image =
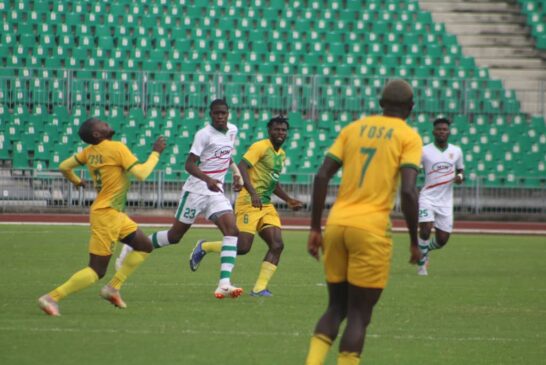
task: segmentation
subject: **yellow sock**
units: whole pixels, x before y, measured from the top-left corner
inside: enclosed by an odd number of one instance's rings
[[[324,335],[320,334],[315,334],[311,339],[309,350],[305,364],[308,365],[322,365],[330,348],[332,344],[332,340]]]
[[[221,251],[222,245],[222,241],[213,241],[209,242],[205,242],[202,244],[202,248],[206,253],[213,252],[220,253]]]
[[[114,276],[108,284],[112,287],[119,290],[123,284],[127,279],[140,264],[142,264],[149,254],[141,251],[131,251],[127,256],[123,262],[121,267]]]
[[[58,302],[60,300],[67,296],[80,290],[90,286],[98,280],[98,276],[96,272],[92,269],[90,267],[86,267],[72,275],[69,280],[64,283],[49,293],[52,299]]]
[[[338,356],[337,365],[358,365],[360,361],[360,358],[358,353],[348,352],[340,352]]]
[[[260,273],[253,289],[253,292],[257,293],[267,288],[268,283],[275,272],[277,268],[277,266],[267,261],[263,261],[261,265]]]

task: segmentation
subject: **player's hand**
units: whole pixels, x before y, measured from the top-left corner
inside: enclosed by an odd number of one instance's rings
[[[464,179],[464,177],[462,173],[460,173],[456,175],[454,179],[454,183],[457,184],[462,184],[462,183]]]
[[[222,192],[221,185],[222,187],[222,183],[221,181],[216,179],[208,178],[206,182],[207,186],[207,187],[210,191],[217,192]]]
[[[303,202],[300,201],[295,199],[290,199],[287,201],[287,205],[292,209],[295,211],[296,211],[300,210],[303,206]]]
[[[418,246],[419,245],[411,245],[410,243],[410,258],[409,263],[413,265],[414,265],[418,264],[419,260],[423,259],[422,258],[422,254],[421,251]]]
[[[261,210],[263,206],[260,198],[256,193],[252,193],[251,196],[251,202],[253,207],[258,208]]]
[[[242,189],[244,185],[243,186],[242,177],[240,176],[234,175],[233,178],[233,190],[236,192],[240,192]]]
[[[320,251],[322,248],[322,233],[319,231],[311,230],[308,237],[307,249],[309,254],[317,260],[321,259],[320,258]]]
[[[74,186],[79,187],[86,188],[87,186],[87,181],[83,179],[81,179],[81,181],[77,184]]]
[[[164,137],[163,136],[159,136],[155,142],[154,142],[152,150],[157,152],[161,154],[166,147],[166,142]]]

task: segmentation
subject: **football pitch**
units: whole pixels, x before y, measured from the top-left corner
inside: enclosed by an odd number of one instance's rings
[[[170,364],[281,365],[303,364],[313,326],[327,304],[321,265],[306,254],[307,232],[284,231],[285,247],[279,268],[270,285],[274,298],[255,298],[246,294],[252,289],[266,246],[258,237],[250,254],[238,257],[233,282],[243,287],[246,291],[242,298],[218,300],[213,296],[219,273],[219,256],[212,254],[207,255],[197,272],[190,272],[187,258],[197,238],[219,238],[219,232],[211,229],[191,229],[179,245],[155,251],[128,281],[121,292],[129,308],[118,310],[98,296],[99,289],[112,276],[113,262],[107,276],[92,287],[60,301],[61,318],[47,317],[36,305],[37,298],[63,282],[87,264],[88,228],[80,226],[32,225],[0,225],[1,294],[0,329],[0,364]],[[409,257],[406,234],[396,234],[394,254],[389,284],[376,308],[368,332],[362,363],[380,365],[405,364],[433,365],[478,364],[541,364],[546,356],[546,239],[542,237],[475,235],[454,234],[446,249],[432,253],[428,277],[417,277],[415,268],[406,263]],[[325,363],[336,364],[337,341]]]

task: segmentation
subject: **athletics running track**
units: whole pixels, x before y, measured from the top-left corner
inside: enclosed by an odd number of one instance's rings
[[[454,233],[472,233],[495,234],[532,235],[546,236],[546,222],[531,222],[479,221],[461,221],[455,221],[454,229]],[[63,224],[84,225],[88,223],[88,215],[62,214],[0,214],[0,224],[43,224],[47,225],[56,224]],[[173,221],[174,217],[164,216],[153,216],[133,215],[132,218],[138,223],[144,226],[169,226]],[[309,227],[309,218],[303,217],[282,217],[283,229],[304,230]],[[404,220],[393,220],[393,230],[399,232],[406,231]],[[203,219],[197,219],[195,227],[212,227],[211,223]]]

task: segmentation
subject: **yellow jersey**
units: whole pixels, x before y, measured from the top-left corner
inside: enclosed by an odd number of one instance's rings
[[[273,145],[269,139],[264,139],[252,144],[242,158],[250,167],[248,173],[253,187],[260,198],[262,203],[266,204],[271,202],[271,195],[275,189],[278,183],[279,177],[282,171],[286,157],[284,150],[281,148],[276,152]],[[238,197],[236,204],[251,204],[251,200],[250,195],[244,187]]]
[[[391,225],[389,216],[395,201],[395,196],[399,183],[399,173],[401,167],[412,167],[419,171],[419,165],[421,161],[422,143],[420,136],[400,118],[383,116],[369,116],[356,121],[343,128],[338,137],[328,151],[327,155],[342,164],[342,177],[338,194],[327,221],[328,225],[350,226],[363,229],[379,235],[389,235]]]
[[[125,210],[127,192],[130,186],[130,179],[128,175],[129,170],[138,163],[138,160],[124,144],[116,141],[105,140],[96,145],[90,145],[74,156],[77,162],[81,165],[86,165],[93,180],[95,188],[97,192],[97,196],[90,210],[105,208],[112,208],[119,211]]]

